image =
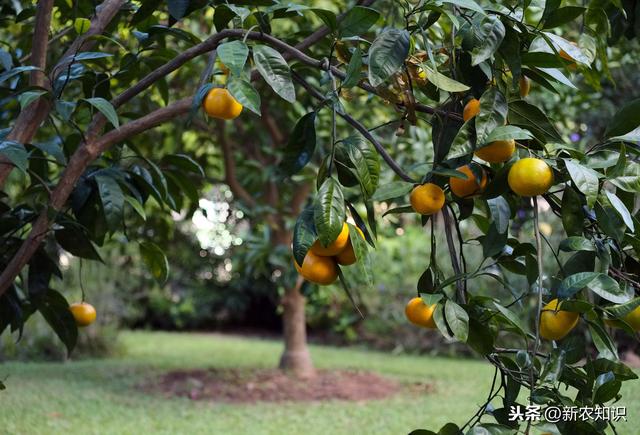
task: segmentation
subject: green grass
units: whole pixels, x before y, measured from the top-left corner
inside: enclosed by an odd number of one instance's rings
[[[484,399],[493,373],[491,367],[480,361],[428,357],[400,356],[359,350],[312,346],[312,355],[319,368],[353,368],[370,370],[402,381],[427,382],[436,385],[432,394],[402,393],[386,400],[357,403],[334,401],[318,403],[293,403],[236,405],[193,401],[181,398],[168,398],[143,393],[135,386],[165,371],[178,368],[235,367],[275,367],[281,348],[281,342],[210,334],[187,334],[128,332],[120,335],[126,352],[118,358],[61,363],[9,363],[0,365],[0,378],[7,376],[7,390],[0,393],[0,434],[50,435],[55,434],[241,434],[405,434],[416,428],[436,429],[449,420],[462,425]],[[620,434],[636,435],[640,421],[640,384],[630,381],[624,388],[630,423],[618,425]]]

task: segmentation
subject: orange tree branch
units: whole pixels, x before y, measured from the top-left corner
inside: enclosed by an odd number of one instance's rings
[[[102,34],[107,26],[112,20],[125,2],[125,0],[106,0],[97,8],[96,15],[92,18],[90,28],[87,32],[77,38],[66,51],[56,66],[52,69],[52,73],[62,71],[64,65],[68,63],[73,55],[80,51],[90,49],[95,40],[90,38],[96,35]],[[46,98],[39,98],[19,113],[11,131],[7,136],[7,140],[14,141],[22,144],[31,142],[41,124],[47,117],[51,110],[51,105]],[[44,22],[47,18],[50,22],[50,10],[48,19],[44,12],[40,12],[40,5],[39,3],[36,21],[36,28],[34,34],[34,52],[30,55],[34,60],[34,65],[44,69],[46,56],[49,25]],[[5,156],[0,156],[0,189],[2,189],[13,168],[11,163]],[[42,79],[42,86],[48,88],[49,84],[44,81],[44,74],[40,71],[33,71],[38,74],[38,80]],[[55,80],[56,74],[50,74],[50,83]],[[54,3],[50,0],[43,0],[43,9],[46,2]],[[39,39],[35,42],[37,36],[45,39]],[[43,21],[39,22],[38,17]]]
[[[72,156],[59,181],[52,193],[48,205],[41,213],[33,225],[29,235],[7,266],[0,275],[0,296],[6,291],[36,251],[48,231],[51,221],[50,217],[60,211],[70,195],[78,179],[84,172],[87,166],[101,154],[114,144],[166,122],[175,120],[177,116],[188,113],[193,98],[189,97],[177,101],[165,107],[156,110],[140,118],[123,125],[119,128],[108,132],[101,137],[80,147]]]

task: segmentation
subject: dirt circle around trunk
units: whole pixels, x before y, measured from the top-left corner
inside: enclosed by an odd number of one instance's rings
[[[315,377],[301,380],[276,369],[230,369],[209,369],[177,370],[165,373],[141,386],[142,391],[154,394],[160,394],[166,397],[185,397],[195,400],[232,403],[281,402],[289,401],[300,402],[333,400],[362,401],[385,399],[407,389],[407,385],[371,372],[350,370],[319,370]],[[410,384],[409,391],[424,393],[433,390],[429,384]]]

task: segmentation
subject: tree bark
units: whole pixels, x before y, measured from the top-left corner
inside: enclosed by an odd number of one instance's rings
[[[279,365],[280,369],[291,373],[298,378],[310,378],[315,376],[316,372],[308,349],[307,342],[305,312],[305,297],[299,292],[303,282],[301,276],[294,287],[286,290],[281,302],[283,307],[283,318],[284,350],[281,356]]]

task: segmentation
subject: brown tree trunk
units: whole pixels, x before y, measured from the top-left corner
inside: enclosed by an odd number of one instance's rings
[[[316,372],[311,359],[307,344],[305,313],[305,298],[300,292],[303,281],[300,277],[295,286],[286,290],[281,302],[283,307],[283,325],[284,341],[285,347],[281,357],[279,365],[280,369],[287,371],[300,378],[309,378],[315,376]]]

